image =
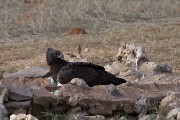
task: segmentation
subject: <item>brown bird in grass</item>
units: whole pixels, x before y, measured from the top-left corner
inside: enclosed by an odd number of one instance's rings
[[[82,50],[80,45],[78,45],[77,50],[78,55],[81,55],[81,52]]]
[[[48,48],[47,52],[46,53],[46,59],[47,63],[50,67],[50,72],[52,76],[55,83],[59,82],[62,84],[66,84],[72,80],[74,78],[79,78],[83,79],[86,83],[88,85],[91,87],[97,85],[107,85],[111,84],[118,85],[126,82],[127,81],[121,78],[118,78],[112,74],[106,71],[105,72],[105,68],[91,63],[83,62],[69,62],[64,60],[64,56],[61,51],[53,49],[54,48]]]

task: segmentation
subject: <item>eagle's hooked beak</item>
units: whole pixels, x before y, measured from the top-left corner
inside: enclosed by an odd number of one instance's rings
[[[57,54],[57,58],[59,58],[64,59],[64,55],[62,54],[58,55]]]

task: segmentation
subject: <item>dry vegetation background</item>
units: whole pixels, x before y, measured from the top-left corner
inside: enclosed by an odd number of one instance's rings
[[[83,53],[85,57],[89,59],[94,63],[104,65],[113,61],[114,55],[118,53],[118,48],[122,42],[133,42],[141,44],[145,47],[150,60],[168,64],[172,66],[176,75],[180,75],[180,0],[0,0],[0,73],[16,71],[25,67],[36,65],[46,65],[45,58],[45,52],[48,47],[52,47],[60,49],[65,53],[73,53],[77,45],[80,44],[84,50],[87,46],[91,50],[89,54]],[[67,36],[65,34],[70,27],[82,27],[89,33],[85,35]]]

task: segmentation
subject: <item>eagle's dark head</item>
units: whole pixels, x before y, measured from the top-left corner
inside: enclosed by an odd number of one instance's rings
[[[53,49],[54,48],[48,48],[46,54],[46,60],[48,65],[56,64],[60,59],[64,59],[64,56],[61,51]]]

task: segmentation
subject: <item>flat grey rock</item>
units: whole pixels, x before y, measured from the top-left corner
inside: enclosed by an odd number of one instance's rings
[[[172,74],[172,68],[166,64],[159,63],[153,62],[147,62],[143,63],[141,67],[140,66],[140,70],[146,75],[150,75],[148,74],[154,75],[166,73],[167,74]]]
[[[46,76],[49,72],[49,69],[44,67],[29,67],[31,68],[26,68],[14,73],[7,73],[3,74],[3,78],[6,80],[7,79],[16,79],[24,77],[25,78],[35,78],[42,77]]]
[[[88,116],[78,115],[77,118],[79,120],[106,120],[104,116],[100,115],[92,116]],[[71,118],[71,116],[68,118],[73,119],[73,115]]]
[[[11,114],[18,110],[18,109],[22,109],[25,113],[28,111],[29,111],[31,105],[31,101],[29,100],[30,101],[17,102],[11,101],[13,102],[10,101],[5,103],[5,106],[10,114]]]
[[[107,86],[107,88],[109,92],[112,96],[118,96],[116,97],[121,96],[120,92],[118,90],[115,85],[111,84]]]
[[[31,100],[33,96],[33,94],[30,89],[23,88],[14,86],[8,86],[9,90],[9,92],[8,97],[13,100],[18,101]]]
[[[14,102],[9,102],[5,103],[5,106],[8,108],[12,107],[13,108],[22,108],[29,107],[31,105],[31,101],[15,102],[13,101]]]

